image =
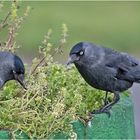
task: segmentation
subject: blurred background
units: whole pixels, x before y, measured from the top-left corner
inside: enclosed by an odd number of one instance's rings
[[[36,56],[38,51],[38,47],[43,39],[44,36],[50,28],[52,29],[51,42],[55,47],[61,37],[62,28],[61,27],[64,22],[68,28],[68,36],[67,43],[65,48],[63,48],[64,52],[62,55],[55,56],[55,60],[61,63],[65,63],[67,59],[69,51],[72,46],[80,41],[88,41],[93,42],[100,45],[116,49],[116,50],[121,51],[127,52],[135,56],[140,59],[140,24],[140,2],[123,2],[119,1],[101,2],[83,2],[73,2],[75,1],[67,2],[49,2],[51,1],[45,2],[46,1],[38,2],[33,1],[31,2],[25,1],[21,3],[21,12],[24,11],[26,6],[31,6],[31,10],[29,15],[22,25],[18,33],[17,38],[17,43],[23,46],[18,52],[22,57],[26,63],[31,63],[31,59]],[[140,101],[140,96],[139,89],[140,85],[133,86],[133,97],[135,116],[135,122],[136,126],[137,138],[140,138],[140,113],[139,108],[140,104],[139,99]],[[7,6],[4,7],[6,12],[9,4],[7,1]],[[0,36],[0,39],[4,36]]]

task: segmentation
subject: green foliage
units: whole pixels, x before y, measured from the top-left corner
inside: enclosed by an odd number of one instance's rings
[[[61,38],[58,42],[57,46],[55,50],[51,50],[53,43],[50,42],[50,37],[52,32],[50,29],[39,47],[39,57],[33,59],[31,68],[27,66],[26,71],[26,79],[27,89],[28,90],[24,91],[19,84],[14,81],[7,83],[0,92],[0,129],[7,129],[12,132],[12,136],[14,137],[15,132],[20,130],[25,133],[31,138],[48,138],[52,137],[57,133],[61,132],[65,133],[71,137],[75,135],[73,131],[71,123],[75,120],[81,118],[87,118],[90,111],[98,109],[103,103],[104,95],[101,91],[94,89],[88,85],[86,83],[81,77],[77,71],[74,66],[67,68],[65,65],[59,64],[53,61],[54,55],[58,53],[61,55],[62,53],[62,49],[66,43],[67,34],[68,30],[66,24],[62,24],[62,33]],[[9,36],[13,37],[12,43],[6,42],[5,47],[13,51],[17,47],[14,42],[14,36],[18,30],[14,30],[14,32]],[[15,2],[12,6],[12,13],[11,11],[12,21],[23,21],[15,19],[22,19],[18,17],[17,10]],[[10,29],[15,29],[15,24],[10,25]],[[21,26],[16,26],[17,27]]]
[[[68,69],[65,65],[55,63],[51,54],[50,55],[51,46],[45,36],[45,39],[40,47],[40,52],[42,55],[41,59],[35,58],[33,61],[33,63],[30,69],[26,74],[27,86],[28,90],[24,92],[18,84],[12,81],[5,86],[1,92],[0,97],[1,98],[0,105],[0,128],[2,129],[17,130],[21,130],[27,134],[32,138],[48,138],[56,133],[60,132],[60,131],[65,133],[71,136],[73,133],[71,122],[81,117],[86,117],[91,110],[99,108],[102,104],[104,96],[100,91],[94,89],[86,84],[77,71],[73,66]],[[63,42],[60,41],[61,46],[64,45]],[[57,48],[54,52],[56,52]]]
[[[10,51],[15,52],[18,47],[19,49],[19,47],[16,42],[16,37],[18,33],[18,31],[21,26],[21,24],[25,19],[27,17],[30,10],[30,8],[28,5],[22,14],[21,16],[19,13],[19,8],[20,8],[18,4],[20,3],[17,1],[11,1],[11,6],[9,11],[5,13],[5,11],[3,9],[5,5],[4,1],[0,2],[0,12],[2,13],[0,17],[1,18],[0,25],[0,33],[2,33],[3,34],[4,38],[2,41],[0,37],[0,46],[1,46],[0,50],[6,50]],[[6,34],[6,36],[4,36],[5,32]]]

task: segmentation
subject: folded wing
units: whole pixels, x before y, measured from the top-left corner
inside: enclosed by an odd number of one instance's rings
[[[117,53],[119,54],[115,54],[109,55],[107,56],[105,65],[108,67],[110,67],[116,69],[117,72],[116,77],[118,79],[126,80],[129,81],[134,82],[138,82],[139,84],[140,80],[140,66],[139,61],[138,61],[133,57],[129,55],[126,53]]]

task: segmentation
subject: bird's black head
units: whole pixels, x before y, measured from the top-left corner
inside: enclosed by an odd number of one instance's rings
[[[14,76],[14,79],[18,81],[23,87],[23,88],[27,89],[26,88],[24,81],[24,77],[25,71],[24,65],[21,59],[16,55],[14,55],[14,66],[12,71]]]
[[[24,82],[24,75],[25,71],[23,62],[22,61],[19,57],[12,53],[7,51],[0,51],[0,89],[7,81],[11,80],[15,80],[17,81],[26,89]]]
[[[69,57],[67,64],[68,65],[72,63],[79,64],[85,61],[86,61],[86,60],[90,55],[91,57],[90,53],[91,54],[93,50],[93,44],[86,42],[81,42],[79,43],[74,46],[73,47],[70,52]]]

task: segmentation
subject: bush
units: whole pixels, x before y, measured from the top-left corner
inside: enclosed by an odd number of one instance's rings
[[[25,91],[14,81],[8,82],[0,92],[0,129],[7,129],[15,132],[19,130],[24,132],[31,138],[49,138],[55,134],[59,132],[63,132],[70,136],[74,134],[71,123],[75,120],[80,119],[85,120],[90,118],[89,112],[97,109],[103,105],[104,93],[91,87],[82,79],[80,75],[77,71],[74,66],[67,68],[66,66],[57,63],[53,61],[53,56],[57,53],[62,53],[62,49],[66,43],[67,32],[67,28],[65,24],[63,24],[62,29],[62,34],[61,39],[58,43],[56,49],[52,50],[53,46],[49,41],[51,33],[51,30],[49,30],[42,43],[39,47],[39,57],[33,59],[31,67],[26,66],[26,78],[27,90]],[[7,26],[9,30],[8,36],[12,37],[11,43],[8,44],[8,40],[4,44],[1,50],[5,50],[15,51],[17,47],[15,43],[15,37],[17,30],[13,21],[16,23],[21,23],[24,18],[18,17],[17,3],[12,3],[12,9],[9,16],[7,17],[11,18],[10,24]],[[11,30],[15,31],[11,34],[9,33]],[[21,27],[18,24],[17,27]],[[14,133],[12,133],[14,138]]]

